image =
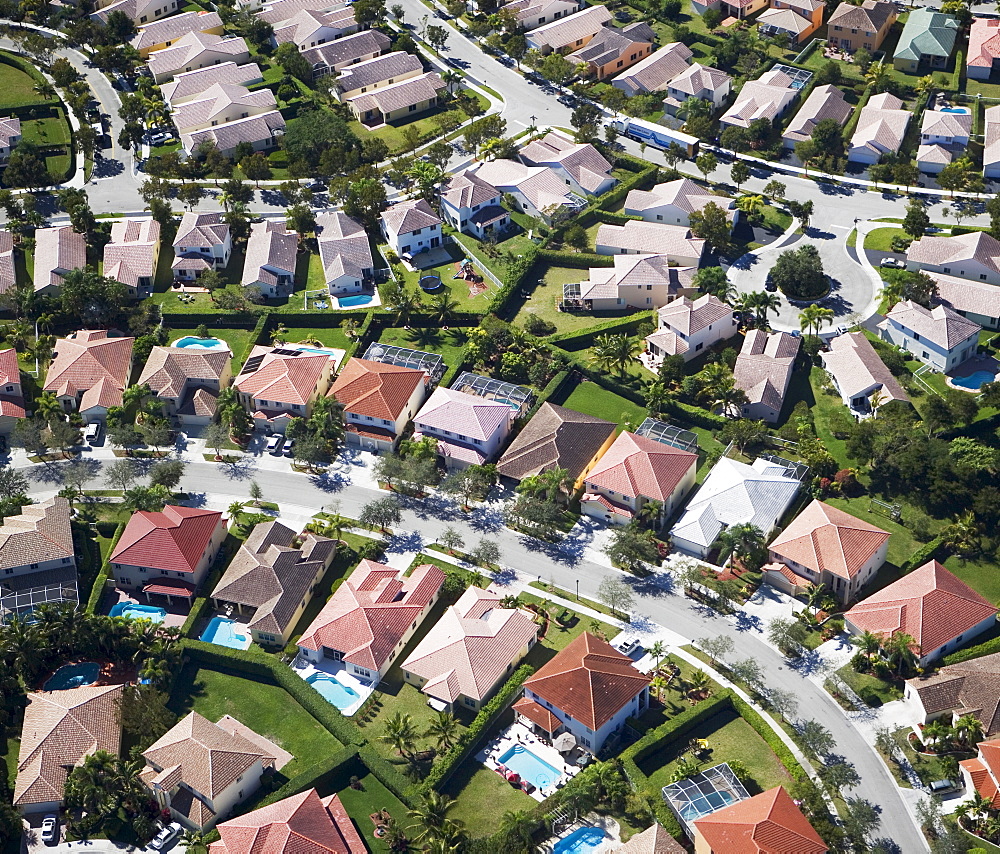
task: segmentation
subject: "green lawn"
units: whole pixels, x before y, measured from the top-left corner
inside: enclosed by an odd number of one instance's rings
[[[7,783],[11,791],[13,790],[17,776],[18,758],[20,746],[20,740],[17,736],[17,731],[12,727],[6,736],[0,743],[4,749],[0,754],[0,762],[4,763],[7,771]]]
[[[868,233],[865,237],[864,244],[864,249],[882,252],[893,252],[891,244],[893,238],[906,235],[900,228],[877,228]]]
[[[440,355],[448,367],[456,365],[462,361],[467,339],[467,329],[463,327],[453,327],[446,331],[436,327],[406,329],[394,327],[385,329],[382,334],[379,343],[433,353]]]
[[[617,627],[568,610],[566,624],[561,624],[555,619],[562,613],[562,606],[553,604],[544,597],[522,592],[518,595],[521,602],[542,605],[550,614],[550,619],[546,634],[524,660],[537,669],[545,664],[572,641],[585,631],[602,636],[609,641],[621,632]],[[573,595],[561,590],[560,594],[564,598],[569,598]]]
[[[553,399],[553,402],[579,412],[620,424],[627,420],[638,426],[646,416],[645,410],[640,406],[589,380],[582,380],[563,400]]]
[[[991,602],[1000,602],[1000,561],[993,555],[985,554],[972,560],[964,560],[956,556],[949,557],[943,564],[963,581]]]
[[[234,373],[238,372],[240,361],[251,338],[252,330],[240,328],[228,328],[213,325],[209,331],[211,336],[225,341],[232,353],[232,365]],[[177,327],[169,324],[170,334],[168,342],[171,345],[176,341],[185,336],[197,337],[197,327]]]
[[[343,805],[360,832],[371,854],[387,854],[390,850],[383,841],[374,836],[374,826],[369,816],[386,808],[405,832],[410,826],[406,806],[394,795],[372,774],[369,773],[359,778],[360,789],[348,787],[338,793]]]
[[[0,66],[0,90],[3,94],[0,98],[0,109],[8,109],[16,107],[24,107],[46,103],[33,89],[39,83],[27,73],[3,62]],[[53,100],[47,103],[51,106]]]
[[[329,327],[287,327],[283,337],[288,343],[299,343],[309,339],[314,339],[320,341],[325,346],[338,349],[345,350],[353,343],[336,319],[331,318]]]
[[[472,838],[488,836],[497,830],[502,816],[507,811],[527,811],[536,806],[536,802],[519,788],[514,788],[496,772],[470,758],[459,767],[443,788],[443,793],[456,799],[456,803],[448,817],[463,821]],[[512,717],[512,713],[508,712],[507,717]]]
[[[530,280],[526,282],[526,289],[530,289],[530,297],[523,301],[518,309],[515,321],[523,323],[527,315],[533,314],[555,325],[558,332],[576,332],[592,326],[601,321],[616,317],[624,317],[635,312],[631,310],[616,312],[560,312],[557,307],[563,296],[563,285],[588,280],[588,270],[543,264],[533,267],[532,275],[536,283],[533,288]]]
[[[901,682],[887,682],[869,674],[856,672],[849,663],[837,671],[837,675],[866,702],[873,707],[877,707],[889,702],[899,699],[903,696]]]
[[[60,111],[60,115],[55,117],[22,120],[22,138],[40,147],[58,145],[68,145],[71,140],[71,130],[64,113]]]
[[[470,293],[470,284],[463,279],[454,278],[461,262],[466,256],[461,246],[449,243],[444,247],[449,255],[449,260],[442,264],[417,271],[405,270],[404,284],[414,291],[422,304],[429,308],[441,294],[446,293],[458,303],[457,311],[481,314],[486,313],[496,288],[489,279],[483,279],[488,289],[474,296]],[[432,294],[426,293],[420,289],[418,283],[421,277],[435,275],[440,277],[443,287]],[[384,254],[386,247],[379,247]]]
[[[530,248],[536,244],[521,227],[513,228],[504,239],[498,241],[496,245],[502,255],[494,260],[488,257],[480,242],[466,234],[457,233],[452,236],[462,245],[468,247],[475,256],[481,262],[503,282],[506,275],[506,266],[504,258],[507,253],[516,256],[522,255]],[[530,221],[530,217],[515,213],[511,215],[513,220]]]

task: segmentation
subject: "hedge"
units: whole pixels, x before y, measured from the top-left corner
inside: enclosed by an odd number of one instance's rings
[[[634,334],[638,326],[644,322],[652,322],[650,312],[642,310],[626,317],[611,318],[600,322],[581,331],[572,331],[554,334],[546,338],[547,343],[555,345],[566,350],[584,349],[593,345],[593,339],[595,335],[605,333],[622,334]]]
[[[540,250],[537,246],[531,246],[524,253],[513,260],[507,267],[507,276],[505,284],[497,290],[486,311],[501,318],[505,307],[510,298],[522,285],[535,264]]]
[[[987,640],[975,645],[962,648],[943,657],[940,663],[945,666],[957,664],[987,655],[996,653],[1000,653],[1000,634]]]
[[[532,407],[523,419],[519,419],[526,423],[537,413],[542,404],[546,402],[557,393],[570,374],[570,369],[565,369],[555,374],[537,397]]]
[[[631,178],[621,182],[607,193],[597,200],[595,206],[603,210],[610,210],[625,200],[629,192],[647,182],[651,185],[655,182],[659,170],[657,166],[643,163],[645,167],[642,171],[637,173]]]
[[[100,571],[97,575],[92,586],[86,607],[86,613],[95,614],[100,605],[100,602],[108,579],[110,575],[109,561],[105,561]],[[118,524],[108,552],[109,557],[113,552],[126,527],[126,523],[124,521]]]
[[[557,266],[579,269],[588,269],[592,267],[614,267],[614,256],[597,255],[590,253],[583,253],[549,250],[538,250],[538,260]]]
[[[914,569],[921,566],[934,559],[940,557],[945,550],[945,546],[941,536],[938,536],[931,540],[910,556],[900,567],[902,574],[908,573]]]
[[[798,781],[807,780],[808,775],[787,745],[770,726],[759,712],[733,692],[731,696],[731,701],[734,708],[739,714],[767,744],[793,778]]]
[[[413,806],[416,802],[414,795],[414,787],[410,780],[404,775],[391,763],[382,756],[373,746],[365,744],[358,750],[359,755],[373,775],[391,792],[408,806]]]
[[[216,327],[252,330],[258,325],[268,312],[265,312],[255,320],[244,312],[228,312],[220,310],[214,312],[171,313],[167,312],[162,315],[164,325],[170,329],[174,323],[183,328],[188,328],[192,325],[198,325],[203,324]]]
[[[351,744],[307,767],[260,801],[251,805],[256,810],[313,788],[322,788],[328,791],[340,791],[348,786],[351,776],[364,776],[357,771],[362,770],[357,748]]]

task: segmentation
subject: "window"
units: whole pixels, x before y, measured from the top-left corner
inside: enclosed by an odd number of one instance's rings
[[[409,112],[413,112],[417,110],[417,105],[411,105],[407,108]]]
[[[985,274],[980,274],[980,280],[985,280],[987,279],[987,275]],[[7,390],[9,391],[11,390],[9,386]]]

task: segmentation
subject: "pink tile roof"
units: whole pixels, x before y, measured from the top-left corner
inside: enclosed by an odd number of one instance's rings
[[[697,463],[697,455],[668,446],[654,440],[623,431],[586,477],[586,485],[601,488],[632,497],[642,497],[663,501],[668,500],[688,473]]]
[[[972,21],[969,34],[969,47],[967,65],[971,67],[981,67],[992,68],[993,63],[1000,58],[1000,20],[975,17]]]
[[[69,225],[37,229],[35,233],[36,244],[34,258],[34,286],[36,291],[49,286],[57,287],[61,285],[64,274],[86,265],[86,242],[84,236],[75,232]]]
[[[0,385],[15,384],[20,384],[21,381],[19,364],[16,350],[13,348],[0,349]]]
[[[712,851],[721,854],[807,854],[825,854],[829,849],[782,786],[778,786],[765,792],[722,809],[694,822],[696,837],[704,840]]]
[[[163,571],[194,573],[207,547],[223,520],[222,512],[187,507],[168,505],[160,512],[139,511],[133,514],[109,559],[113,563],[145,567]]]
[[[510,424],[513,418],[512,410],[507,404],[490,401],[478,396],[448,388],[438,387],[413,419],[416,425],[441,430],[449,430],[454,434],[484,441],[488,441]]]
[[[127,337],[109,338],[107,330],[80,330],[72,338],[58,339],[56,343],[55,356],[49,366],[44,390],[53,392],[58,396],[76,396],[78,392],[94,390],[97,394],[83,396],[78,407],[83,411],[91,405],[121,405],[122,393],[127,383],[131,365],[133,338]]]
[[[415,390],[427,381],[423,371],[356,358],[352,358],[344,367],[329,392],[329,396],[335,397],[348,413],[395,421],[399,418]]]
[[[244,370],[237,378],[235,384],[239,391],[256,399],[271,401],[283,405],[293,404],[304,405],[309,401],[330,361],[330,356],[298,351],[299,355],[293,356],[291,352],[258,344],[252,351]],[[247,367],[255,362],[254,356],[262,356],[259,367],[248,371]]]

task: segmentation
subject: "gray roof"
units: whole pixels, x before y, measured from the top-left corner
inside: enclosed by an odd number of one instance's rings
[[[341,70],[337,78],[337,84],[341,91],[351,91],[364,87],[371,87],[405,75],[422,72],[423,66],[419,58],[403,51],[395,51],[372,59],[350,65]]]
[[[295,273],[298,244],[298,233],[288,230],[284,222],[267,221],[253,224],[247,246],[242,285],[250,285],[260,282],[273,285],[277,283],[277,276],[275,270],[289,274],[294,277]]]

